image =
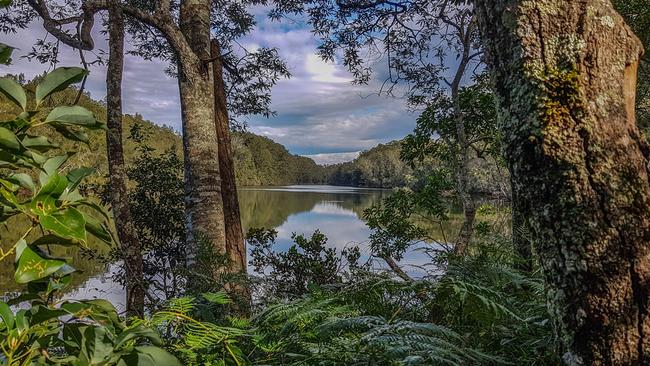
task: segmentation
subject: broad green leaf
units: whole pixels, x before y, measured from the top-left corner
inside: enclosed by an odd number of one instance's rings
[[[32,211],[36,215],[48,215],[58,209],[56,203],[56,202],[67,187],[67,180],[66,178],[55,173],[50,176],[31,202],[30,206]]]
[[[40,152],[45,152],[51,149],[60,147],[59,145],[50,141],[47,137],[43,136],[25,136],[21,142],[24,147],[27,148],[36,150]]]
[[[45,120],[48,123],[57,122],[62,124],[83,126],[89,128],[100,128],[101,124],[97,121],[92,112],[81,106],[59,106],[52,110]]]
[[[111,218],[108,212],[105,208],[104,206],[95,203],[87,200],[86,200],[82,202],[79,202],[79,204],[90,207],[98,213],[102,215],[106,220],[106,221],[110,221],[112,219]]]
[[[30,175],[23,173],[17,173],[19,174],[14,174],[10,176],[9,180],[17,184],[22,187],[31,190],[33,193],[35,190],[35,186],[33,181]]]
[[[97,221],[91,217],[87,217],[86,220],[85,229],[89,232],[94,236],[103,241],[107,243],[112,243],[112,238],[108,230]]]
[[[58,123],[50,123],[55,129],[58,132],[63,136],[69,140],[73,141],[77,141],[85,143],[89,143],[89,138],[87,134],[83,131],[76,131],[67,127],[62,124]]]
[[[0,92],[3,94],[24,111],[27,105],[27,97],[25,92],[22,86],[13,79],[8,77],[0,78]],[[0,49],[0,53],[2,52]]]
[[[52,309],[46,306],[40,305],[36,305],[29,309],[31,315],[30,320],[30,324],[34,325],[46,322],[52,319],[58,318],[68,314],[64,311],[59,309]]]
[[[8,330],[9,330],[13,329],[14,323],[14,316],[8,304],[4,302],[0,301],[0,317]]]
[[[15,279],[17,283],[24,284],[44,278],[56,272],[66,264],[66,262],[62,260],[45,258],[30,247],[25,245],[18,258],[17,268],[15,274]]]
[[[0,64],[5,65],[6,65],[10,64],[11,60],[11,56],[15,48],[10,46],[3,43],[0,43]]]
[[[43,228],[61,237],[78,240],[85,243],[87,237],[86,234],[86,221],[82,213],[73,208],[67,208],[67,209],[50,214],[39,215],[39,222]]]
[[[36,90],[36,99],[37,105],[41,104],[43,100],[53,93],[64,89],[71,85],[82,81],[84,77],[88,74],[88,71],[78,67],[62,67],[54,70],[46,75],[37,87]]]
[[[92,168],[82,167],[70,171],[67,175],[68,185],[68,190],[71,191],[75,189],[81,182],[85,178],[95,173],[96,170]]]
[[[145,338],[153,344],[159,346],[162,344],[159,334],[154,330],[150,328],[142,326],[136,326],[136,327],[128,329],[123,332],[119,335],[115,341],[115,348],[120,347],[124,345],[128,342],[136,339]]]
[[[31,244],[35,246],[46,245],[50,245],[71,246],[75,246],[79,244],[77,240],[65,238],[60,237],[52,234],[49,234],[39,238]]]
[[[134,348],[138,353],[149,356],[153,362],[149,364],[153,366],[159,365],[174,366],[181,366],[182,364],[172,355],[168,352],[161,348],[156,347],[152,346],[139,346]]]
[[[18,139],[14,133],[8,129],[0,126],[0,146],[10,149],[15,150],[20,150],[20,143]]]
[[[43,170],[49,175],[50,175],[56,172],[73,154],[74,153],[69,153],[65,155],[56,156],[49,159],[43,164]]]

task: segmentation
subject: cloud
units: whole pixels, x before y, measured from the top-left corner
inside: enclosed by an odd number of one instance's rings
[[[292,72],[293,78],[281,81],[274,89],[272,107],[279,115],[269,119],[258,116],[249,117],[248,123],[250,130],[269,137],[284,145],[293,153],[313,156],[321,162],[337,162],[354,159],[354,152],[368,149],[378,144],[401,138],[412,130],[415,124],[415,115],[408,113],[404,100],[377,96],[376,92],[381,88],[378,80],[366,85],[353,85],[351,76],[339,62],[325,62],[317,56],[317,39],[301,21],[279,23],[270,21],[263,17],[264,8],[256,9],[258,27],[240,42],[246,49],[253,50],[260,47],[276,47]],[[124,112],[132,114],[139,113],[145,118],[180,130],[180,110],[177,81],[164,73],[167,63],[160,61],[146,61],[134,56],[127,55],[125,59],[124,86]],[[15,64],[8,68],[0,68],[0,72],[22,73],[31,78],[47,70],[47,66],[20,58],[30,50],[36,40],[46,34],[41,24],[36,22],[15,35],[0,35],[0,42],[11,44],[20,48],[16,53]],[[105,95],[106,66],[93,66],[87,89],[95,99],[103,99]],[[79,65],[78,54],[63,45],[59,65]],[[107,49],[105,37],[96,29],[94,34],[98,49]]]
[[[360,155],[360,151],[355,152],[331,153],[325,153],[309,155],[305,155],[313,160],[320,165],[329,165],[351,161],[355,159]]]

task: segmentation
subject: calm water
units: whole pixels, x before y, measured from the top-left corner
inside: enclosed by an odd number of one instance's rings
[[[349,245],[360,245],[362,249],[367,249],[367,242],[370,232],[362,219],[363,210],[375,204],[391,192],[383,190],[311,185],[307,186],[298,185],[282,187],[240,188],[240,205],[244,230],[251,228],[274,228],[278,233],[277,242],[279,250],[287,248],[292,244],[292,233],[311,235],[317,228],[328,237],[328,245],[341,249]],[[111,271],[115,271],[115,265],[107,269],[100,264],[71,252],[66,254],[72,257],[76,268],[84,269],[84,273],[76,276],[76,283],[68,296],[74,298],[92,298],[96,297],[108,299],[119,305],[124,303],[124,296],[121,287],[111,281]],[[0,268],[0,291],[17,291],[12,279],[13,269],[12,261],[5,261]],[[418,250],[408,254],[405,259],[413,268],[425,261],[425,257]],[[3,238],[12,233],[2,232]],[[439,236],[443,241],[442,234],[433,237]]]

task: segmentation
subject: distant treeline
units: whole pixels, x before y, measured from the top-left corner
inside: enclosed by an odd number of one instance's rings
[[[325,167],[328,184],[335,185],[361,187],[384,188],[392,188],[410,185],[413,180],[413,170],[405,163],[400,158],[401,143],[398,141],[394,141],[387,144],[381,144],[369,150],[362,152],[354,161],[332,165]]]
[[[345,186],[387,188],[417,185],[422,174],[412,169],[400,159],[401,141],[396,141],[379,145],[362,153],[354,161],[322,167],[309,158],[292,154],[282,145],[268,138],[248,132],[234,132],[232,137],[237,183],[242,186],[260,186],[302,184],[327,184]],[[180,135],[171,128],[154,124],[136,113],[135,115],[125,115],[123,124],[124,136],[128,136],[132,125],[139,124],[141,133],[148,134],[147,143],[156,153],[163,154],[173,149],[180,155],[182,154],[182,143]],[[91,152],[84,146],[74,159],[84,159],[77,164],[96,168],[100,174],[89,180],[103,183],[108,172],[105,138],[102,131],[91,131],[90,140]],[[80,99],[79,104],[89,109],[101,120],[106,119],[106,108],[104,103],[91,99],[86,93]],[[71,88],[63,92],[48,102],[52,105],[68,103],[76,98],[77,90]],[[4,97],[0,95],[0,120],[12,114],[14,107]],[[127,138],[124,147],[127,164],[133,161],[136,153],[136,143]],[[52,136],[52,140],[59,142],[65,151],[69,142],[57,136]],[[492,184],[486,183],[489,187],[480,187],[479,190],[490,190],[494,188]],[[19,76],[18,80],[24,83],[24,79]]]

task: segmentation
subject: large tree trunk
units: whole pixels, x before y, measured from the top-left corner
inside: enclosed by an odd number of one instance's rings
[[[474,0],[499,101],[500,123],[506,155],[514,184],[519,188],[515,199],[528,203],[523,206],[547,280],[549,306],[563,349],[563,360],[570,365],[638,365],[650,363],[650,189],[648,178],[648,148],[635,123],[636,68],[643,47],[607,0]]]
[[[131,215],[127,191],[127,172],[124,158],[122,132],[122,88],[124,37],[124,21],[122,12],[117,8],[110,8],[109,13],[109,55],[107,75],[107,151],[110,180],[110,196],[114,220],[121,246],[126,276],[126,309],[129,316],[144,316],[144,299],[146,290],[143,283],[143,262],[141,250]]]
[[[191,256],[196,253],[199,241],[204,241],[212,245],[216,254],[226,254],[226,246],[224,220],[218,152],[218,140],[214,122],[214,98],[212,72],[205,62],[209,59],[210,35],[210,0],[195,0],[182,2],[180,17],[180,27],[192,49],[193,55],[179,50],[179,84],[182,114],[186,199],[186,212],[187,218],[190,264],[192,260]]]
[[[227,108],[227,99],[223,74],[223,66],[221,62],[221,53],[219,43],[215,40],[211,41],[211,52],[213,61],[212,66],[214,81],[215,124],[219,141],[219,168],[221,176],[221,186],[224,211],[226,236],[226,249],[230,262],[230,271],[235,273],[246,272],[246,249],[241,221],[232,148],[229,119]]]

